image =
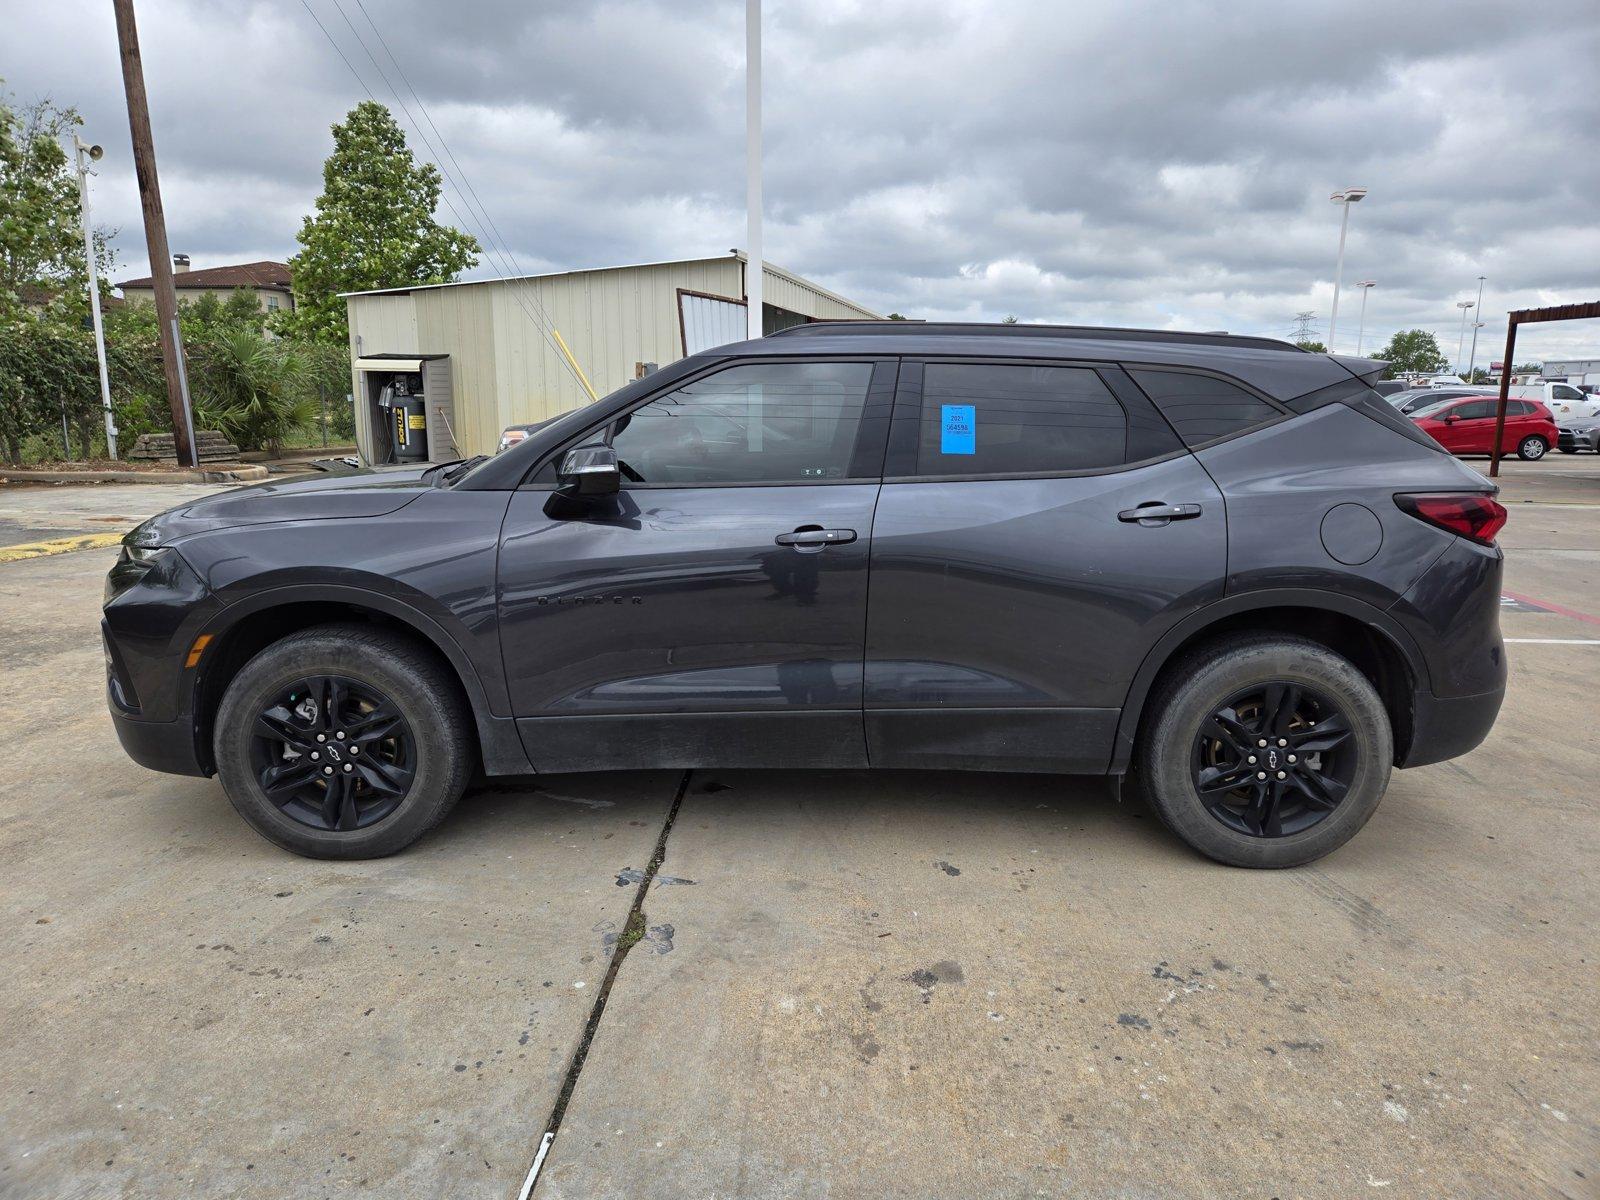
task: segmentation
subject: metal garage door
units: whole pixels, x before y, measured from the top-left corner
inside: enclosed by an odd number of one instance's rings
[[[745,339],[746,331],[746,307],[744,303],[724,298],[680,290],[678,294],[685,355],[691,355],[701,351]]]

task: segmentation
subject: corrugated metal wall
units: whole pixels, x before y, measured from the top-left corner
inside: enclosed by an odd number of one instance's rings
[[[597,394],[604,395],[634,379],[637,362],[671,363],[684,355],[678,300],[679,289],[738,300],[743,294],[743,260],[729,257],[568,273],[507,282],[495,281],[348,297],[352,354],[450,354],[454,429],[461,454],[492,453],[505,426],[542,420],[590,401],[543,330],[552,324],[561,332]],[[876,315],[769,265],[765,274],[766,302],[820,319],[859,318]]]
[[[687,292],[679,293],[685,353],[692,354],[744,339],[747,328],[747,305],[731,300],[715,298]]]

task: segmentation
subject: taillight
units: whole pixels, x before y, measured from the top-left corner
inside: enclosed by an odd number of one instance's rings
[[[1493,545],[1495,537],[1507,521],[1507,510],[1491,496],[1483,493],[1421,493],[1394,495],[1395,502],[1404,511],[1426,522],[1486,546]]]

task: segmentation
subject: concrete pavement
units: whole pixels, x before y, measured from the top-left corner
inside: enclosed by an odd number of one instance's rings
[[[1096,781],[926,773],[695,772],[688,778],[658,873],[642,897],[643,937],[620,962],[533,1196],[1419,1196],[1600,1195],[1600,995],[1594,699],[1600,674],[1600,456],[1507,469],[1510,696],[1490,743],[1459,762],[1399,773],[1368,829],[1323,863],[1287,873],[1234,872],[1194,858],[1137,803],[1114,804]],[[0,565],[0,722],[0,951],[11,968],[0,994],[0,1196],[517,1195],[591,1020],[617,938],[682,779],[665,773],[519,781],[473,792],[439,831],[404,856],[371,864],[316,864],[284,854],[247,831],[213,782],[154,776],[126,763],[104,715],[95,621],[105,550]],[[20,494],[0,488],[0,520],[31,521]]]

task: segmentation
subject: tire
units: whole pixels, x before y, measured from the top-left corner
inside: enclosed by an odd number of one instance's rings
[[[441,822],[463,792],[477,763],[470,714],[452,671],[431,649],[390,631],[358,624],[320,626],[289,635],[251,657],[228,686],[215,721],[213,743],[219,777],[234,808],[262,837],[295,854],[322,859],[366,859],[396,854]],[[289,741],[260,736],[292,725],[293,750]],[[275,801],[264,785],[268,778],[278,785]],[[329,760],[337,760],[349,776],[341,776]],[[310,766],[312,756],[324,758],[322,766]]]
[[[1140,789],[1167,826],[1198,853],[1230,866],[1283,869],[1315,861],[1350,841],[1372,815],[1385,792],[1393,761],[1393,736],[1387,711],[1369,680],[1347,660],[1315,642],[1286,634],[1238,635],[1210,642],[1185,655],[1167,671],[1151,701],[1148,721],[1136,750],[1135,767]],[[1223,751],[1223,743],[1202,733],[1219,709],[1241,716],[1249,711],[1248,702],[1228,707],[1237,698],[1282,687],[1290,709],[1305,715],[1282,727],[1293,742],[1283,751],[1274,745],[1262,751],[1242,737],[1236,739],[1262,760],[1253,767]],[[1296,773],[1279,787],[1277,805],[1260,805],[1273,786],[1250,777],[1270,751],[1274,765]],[[1327,752],[1302,749],[1293,767],[1285,761],[1296,746],[1315,747],[1337,735],[1317,739],[1317,729],[1334,729],[1327,716],[1340,715],[1349,733]],[[1211,783],[1229,783],[1232,769],[1247,781],[1242,787],[1202,799],[1201,782],[1211,772]],[[1269,807],[1277,814],[1252,829],[1250,813]],[[1315,761],[1329,772],[1303,784]],[[1331,810],[1324,805],[1336,785],[1343,789]],[[1233,761],[1236,767],[1204,765]],[[1315,788],[1323,794],[1312,803]]]
[[[1522,440],[1518,445],[1517,450],[1518,457],[1527,461],[1536,461],[1543,458],[1550,448],[1547,440],[1537,435],[1530,435]]]

